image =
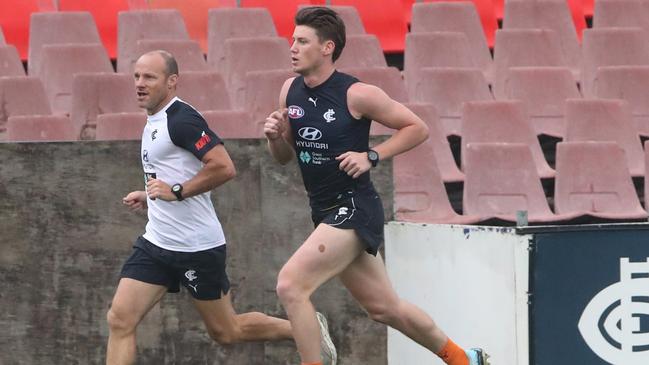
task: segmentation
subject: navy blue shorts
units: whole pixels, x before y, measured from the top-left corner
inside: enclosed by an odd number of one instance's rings
[[[193,298],[201,300],[215,300],[228,293],[230,287],[230,283],[226,273],[226,245],[210,249],[196,252],[181,252],[166,250],[155,245],[142,237],[138,237],[135,243],[133,252],[123,266],[120,277],[129,278],[148,283],[167,287],[169,293],[177,293],[180,289],[180,284],[187,288]]]
[[[312,220],[316,226],[322,223],[341,229],[353,229],[365,245],[366,250],[369,254],[376,255],[380,247],[384,241],[384,214],[382,202],[379,196],[373,188],[356,191],[352,190],[339,194],[338,198],[329,207],[321,208],[316,208],[312,207]]]

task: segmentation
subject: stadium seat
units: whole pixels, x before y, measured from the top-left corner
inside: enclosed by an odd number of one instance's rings
[[[404,51],[404,39],[407,32],[407,25],[403,18],[403,9],[400,0],[382,0],[379,7],[375,0],[329,0],[328,2],[334,9],[338,6],[354,6],[357,10],[362,20],[365,29],[368,34],[373,34],[377,36],[384,52],[389,53],[399,53]]]
[[[209,9],[208,32],[208,49],[207,58],[208,64],[212,69],[220,72],[224,71],[224,60],[225,55],[224,48],[226,39],[237,38],[262,37],[273,37],[278,35],[274,25],[270,14],[267,9],[259,8],[248,8],[246,9],[238,8]]]
[[[584,97],[594,97],[593,85],[598,67],[607,66],[638,65],[649,65],[649,43],[647,43],[646,33],[640,28],[597,28],[599,29],[585,29],[582,46],[582,52],[581,89]]]
[[[593,28],[622,27],[639,27],[649,32],[649,7],[644,1],[636,0],[598,0],[594,5]]]
[[[472,53],[472,57],[477,67],[484,71],[488,81],[491,81],[493,74],[493,62],[484,31],[474,4],[469,2],[436,2],[432,3],[418,3],[413,5],[411,33],[419,33],[444,31],[453,32],[460,32],[465,34],[469,43],[469,48]]]
[[[566,103],[566,132],[564,141],[569,142],[594,141],[610,141],[615,142],[623,149],[631,177],[643,177],[645,173],[644,168],[644,156],[640,139],[632,119],[629,106],[626,101],[613,99],[607,100],[587,99],[568,99]]]
[[[279,36],[286,38],[290,41],[292,37],[295,25],[294,24],[294,18],[297,11],[301,6],[317,5],[322,6],[325,4],[325,0],[285,0],[281,1],[271,0],[240,0],[240,6],[243,8],[265,8],[269,11],[271,15]]]
[[[346,30],[346,35],[350,35],[367,34],[365,26],[360,14],[356,7],[347,5],[339,5],[335,6],[329,6],[335,11],[336,11],[343,21],[344,21]]]
[[[548,164],[545,158],[538,139],[532,128],[526,111],[522,102],[518,101],[479,101],[465,103],[463,107],[461,125],[461,149],[462,169],[465,173],[466,146],[471,143],[521,143],[529,146],[536,165],[539,178],[553,178],[555,172]]]
[[[393,158],[394,206],[396,220],[414,222],[448,224],[471,224],[480,221],[477,217],[460,215],[453,210],[435,159],[435,152],[433,143],[425,142],[409,151],[398,155]]]
[[[599,67],[594,82],[594,94],[596,98],[611,99],[624,99],[629,103],[636,128],[639,134],[644,137],[649,137],[649,65],[647,66],[613,66]]]
[[[448,136],[460,136],[461,131],[460,124],[463,103],[470,101],[483,101],[494,100],[483,73],[479,69],[461,68],[435,68],[423,67],[420,72],[417,86],[411,98],[412,102],[421,102],[430,103],[436,108],[443,126],[444,133]]]
[[[2,32],[2,28],[0,25],[0,46],[2,46],[6,45],[6,42],[3,31]]]
[[[183,17],[189,35],[191,39],[198,41],[199,46],[203,53],[207,53],[208,47],[208,13],[210,9],[226,7],[233,8],[237,6],[237,0],[193,0],[189,1],[185,0],[148,0],[148,5],[150,9],[175,9],[179,11]]]
[[[98,115],[107,113],[136,112],[140,111],[136,101],[133,77],[125,74],[107,73],[78,73],[73,75],[70,119],[80,140],[95,140],[96,123]]]
[[[551,30],[543,29],[501,29],[496,32],[496,43],[494,52],[495,76],[493,87],[494,96],[498,99],[502,99],[506,98],[504,90],[504,82],[510,67],[546,66],[559,67],[568,67],[564,57],[561,51],[561,45],[557,33]]]
[[[217,111],[209,111],[201,112],[211,130],[213,130],[220,138],[224,139],[259,138],[263,137],[263,126],[253,122],[248,111],[244,110],[221,110]]]
[[[382,89],[389,96],[393,99],[402,103],[408,101],[408,97],[403,79],[399,70],[394,67],[368,67],[366,68],[353,67],[349,68],[339,68],[340,71],[351,75],[357,78],[362,82],[376,86]]]
[[[406,45],[404,55],[404,77],[409,96],[413,97],[420,81],[420,76],[421,68],[426,67],[447,67],[476,68],[479,66],[474,62],[467,37],[463,33],[455,32],[435,32],[433,33],[411,33],[406,36]]]
[[[626,163],[623,149],[616,142],[561,142],[557,144],[555,186],[554,197],[555,211],[559,214],[577,214],[605,220],[631,221],[636,220],[647,220],[647,212],[642,208]]]
[[[88,12],[71,12],[51,12],[35,13],[31,15],[29,37],[28,74],[32,75],[38,70],[42,57],[42,48],[44,45],[63,44],[101,44],[101,40],[92,15]]]
[[[335,64],[337,68],[356,67],[387,67],[387,63],[382,50],[378,38],[374,35],[367,34],[363,35],[351,35],[346,37],[346,44],[338,60],[336,60]]]
[[[91,13],[98,29],[101,40],[111,59],[116,59],[117,55],[117,25],[118,13],[121,11],[136,10],[143,10],[148,9],[147,0],[105,0],[99,1],[77,0],[58,0],[58,11],[86,11]]]
[[[553,30],[557,35],[559,40],[561,53],[566,64],[576,76],[578,76],[580,61],[580,47],[578,34],[581,35],[581,28],[578,33],[571,17],[570,11],[565,0],[539,0],[535,1],[521,0],[512,0],[505,3],[505,17],[503,21],[503,29],[546,29]]]
[[[537,135],[546,135],[559,138],[563,138],[565,131],[565,99],[581,98],[577,85],[569,68],[555,67],[511,67],[504,81],[504,93],[507,100],[520,100],[524,103],[534,129]]]
[[[217,110],[230,109],[232,104],[225,81],[222,75],[213,71],[188,71],[181,74],[178,80],[177,91],[177,95],[185,101],[201,112],[208,110]]]
[[[241,105],[235,105],[235,109],[243,109],[249,111],[253,122],[257,124],[260,131],[262,131],[265,120],[271,113],[279,108],[279,96],[282,86],[287,79],[296,76],[291,70],[266,70],[264,71],[253,71],[246,73],[245,102]]]
[[[96,140],[139,140],[142,138],[143,130],[146,124],[147,118],[145,112],[124,112],[122,113],[109,113],[97,115],[96,126]]]
[[[422,103],[405,103],[408,108],[425,122],[429,130],[429,136],[425,142],[432,145],[434,159],[427,163],[435,162],[438,168],[442,181],[446,183],[461,182],[464,180],[464,173],[462,173],[456,164],[446,136],[441,125],[439,117],[435,108],[432,104]]]
[[[531,151],[527,145],[519,143],[469,143],[465,150],[466,154],[464,170],[466,174],[463,193],[463,213],[480,217],[482,222],[500,221],[516,223],[518,211],[526,211],[529,224],[555,222],[560,219],[551,211],[542,186]]]
[[[291,70],[290,61],[289,46],[286,38],[274,37],[259,37],[257,38],[233,38],[225,41],[224,49],[225,59],[222,73],[225,79],[234,107],[245,104],[246,73],[250,71],[273,70],[279,69],[284,70]]]
[[[121,11],[118,15],[118,37],[117,72],[126,73],[130,71],[130,66],[140,55],[136,54],[137,50],[137,41],[144,39],[177,39],[188,40],[189,36],[180,12],[174,9],[155,9],[157,10],[137,11]]]
[[[36,75],[42,79],[52,110],[55,114],[62,113],[66,114],[70,112],[71,108],[71,99],[73,79],[73,74],[84,72],[101,72],[112,73],[114,71],[107,54],[105,50],[101,44],[89,45],[79,45],[70,44],[66,45],[47,45],[43,46],[41,63]]]
[[[193,40],[159,40],[148,39],[137,41],[137,54],[141,55],[147,52],[158,50],[165,50],[173,54],[176,59],[181,74],[187,71],[207,71],[208,67],[204,55],[198,42]],[[133,71],[136,59],[132,59],[129,74]]]
[[[38,12],[56,11],[53,0],[21,0],[19,1],[0,1],[0,26],[2,29],[6,43],[14,45],[17,48],[22,60],[27,60],[29,41],[29,26],[31,14]]]
[[[16,47],[12,45],[0,45],[0,77],[5,76],[25,76],[25,70],[22,63]]]
[[[21,116],[15,116],[9,117],[7,124],[6,141],[17,142],[46,141],[75,141],[77,136],[70,120],[67,116],[57,115],[25,115]]]
[[[6,123],[8,118],[13,116],[30,115],[47,115],[51,114],[51,110],[49,102],[46,95],[44,87],[40,79],[36,77],[14,76],[12,77],[0,77],[0,132],[4,132],[6,128]]]
[[[470,0],[473,4],[479,16],[482,27],[489,47],[494,47],[494,32],[498,29],[498,25],[493,0]],[[422,2],[440,2],[444,3],[457,2],[466,2],[467,0],[425,0]]]

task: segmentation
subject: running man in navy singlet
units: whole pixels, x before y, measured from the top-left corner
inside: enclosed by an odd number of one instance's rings
[[[293,70],[300,75],[285,81],[280,93],[279,108],[266,119],[264,130],[272,156],[283,165],[296,157],[309,198],[315,230],[284,265],[278,276],[277,292],[289,318],[302,363],[313,365],[323,364],[320,350],[327,345],[328,339],[318,335],[319,319],[310,300],[312,293],[331,278],[338,277],[349,291],[367,311],[372,319],[393,327],[436,354],[449,365],[485,365],[487,356],[481,349],[464,350],[450,340],[420,308],[399,298],[391,285],[378,250],[383,241],[384,215],[381,202],[370,180],[370,170],[380,162],[415,147],[427,138],[428,130],[424,122],[403,105],[391,99],[380,88],[360,82],[353,77],[336,71],[334,64],[345,46],[345,26],[339,16],[327,7],[302,8],[296,15],[291,56]],[[389,139],[370,149],[369,132],[371,120],[397,130]]]
[[[107,316],[109,331],[106,363],[111,365],[136,363],[136,328],[147,313],[167,292],[178,292],[181,285],[188,290],[210,336],[221,345],[245,341],[260,341],[293,339],[289,321],[256,312],[237,314],[232,307],[229,282],[226,272],[226,243],[223,231],[210,198],[210,191],[235,177],[235,168],[221,140],[209,127],[199,112],[175,96],[178,76],[178,67],[172,55],[165,51],[152,51],[141,56],[135,65],[134,78],[138,104],[148,112],[147,122],[142,135],[141,155],[145,190],[133,191],[123,198],[124,205],[136,210],[147,209],[149,219],[144,234],[136,240],[132,254],[123,266],[119,283]]]

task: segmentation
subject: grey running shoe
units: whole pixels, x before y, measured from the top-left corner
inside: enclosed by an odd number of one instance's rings
[[[488,362],[489,356],[489,355],[485,353],[483,349],[477,348],[473,348],[464,352],[466,353],[466,354],[469,360],[469,365],[490,365],[489,360]]]
[[[320,312],[316,312],[317,320],[320,328],[321,342],[321,356],[323,361],[323,365],[337,365],[337,352],[335,347],[331,339],[329,332],[327,321],[324,315]]]

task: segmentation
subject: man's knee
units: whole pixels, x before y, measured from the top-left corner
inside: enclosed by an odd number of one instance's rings
[[[284,304],[289,304],[295,302],[301,301],[308,297],[308,295],[300,283],[296,275],[284,268],[279,272],[276,290],[276,292],[280,300]]]
[[[227,329],[212,327],[208,327],[208,333],[211,338],[216,342],[221,345],[230,345],[241,342],[242,338],[242,332],[238,325],[231,329]]]
[[[134,332],[137,325],[137,320],[131,316],[122,311],[116,310],[112,307],[107,313],[107,320],[108,326],[111,332],[116,333],[125,333],[123,334]]]
[[[382,324],[391,325],[396,322],[399,318],[399,307],[398,303],[391,303],[387,301],[380,301],[382,302],[377,302],[366,305],[365,308],[368,313],[369,317],[373,320]]]

